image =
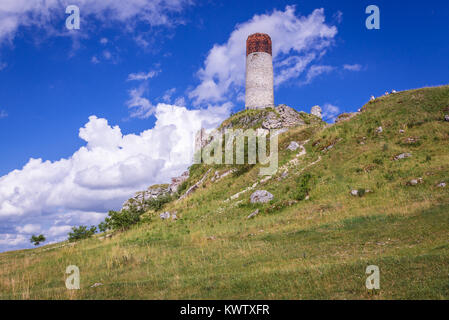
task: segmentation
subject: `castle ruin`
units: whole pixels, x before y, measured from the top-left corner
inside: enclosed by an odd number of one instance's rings
[[[270,107],[274,107],[273,76],[272,49],[272,42],[269,35],[261,33],[256,33],[251,35],[247,38],[246,47],[246,84],[245,105],[246,109],[262,109]]]

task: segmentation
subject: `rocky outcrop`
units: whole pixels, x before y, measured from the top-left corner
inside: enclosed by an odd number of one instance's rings
[[[165,196],[170,195],[169,185],[155,185],[150,187],[146,190],[137,192],[134,197],[127,200],[122,206],[122,210],[130,210],[131,208],[137,210],[137,211],[146,210],[146,206],[145,203],[147,200],[154,199]]]
[[[354,112],[350,113],[344,113],[339,115],[335,121],[335,123],[337,123],[350,120],[351,119],[360,113],[361,112]]]
[[[298,142],[294,141],[292,141],[287,148],[288,150],[292,151],[296,151],[300,146],[300,144]]]
[[[272,200],[273,200],[274,196],[269,192],[265,190],[256,190],[250,197],[250,202],[253,203],[266,203]]]
[[[169,186],[170,193],[174,194],[175,193],[178,191],[179,186],[189,178],[189,171],[184,171],[181,176],[177,177],[171,178],[171,183]]]
[[[292,108],[285,105],[279,105],[275,110],[275,112],[269,112],[265,119],[262,123],[262,128],[267,129],[276,129],[293,127],[298,126],[306,124],[298,112]]]
[[[123,205],[121,210],[127,210],[134,209],[138,211],[143,211],[147,210],[146,201],[163,197],[175,195],[177,193],[179,186],[189,178],[189,172],[185,171],[181,176],[172,178],[170,184],[160,185],[155,185],[151,186],[146,190],[135,193],[135,196],[127,200]]]
[[[181,200],[187,197],[192,193],[201,185],[202,185],[205,180],[212,169],[213,168],[210,168],[201,179],[187,190],[179,199],[180,200]]]
[[[318,106],[313,106],[311,109],[311,114],[321,119],[322,119],[322,109]]]

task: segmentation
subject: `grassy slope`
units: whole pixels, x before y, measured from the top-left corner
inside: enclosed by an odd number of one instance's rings
[[[280,165],[295,157],[295,153],[284,150],[291,140],[311,140],[306,145],[307,153],[281,182],[274,178],[256,189],[266,189],[274,194],[275,200],[267,205],[253,205],[248,202],[251,191],[234,200],[224,204],[223,200],[260,180],[257,167],[238,177],[229,176],[216,183],[209,182],[186,200],[168,204],[164,210],[177,210],[180,219],[175,222],[159,220],[157,212],[151,215],[151,221],[106,240],[90,239],[69,247],[57,248],[60,244],[0,254],[0,298],[75,299],[149,299],[222,299],[330,299],[449,298],[449,188],[436,188],[439,181],[449,182],[449,123],[443,121],[443,110],[449,107],[449,86],[409,91],[378,99],[364,107],[365,112],[350,120],[328,128],[316,124],[305,129],[296,129],[282,135],[280,141]],[[288,202],[296,192],[298,175],[311,173],[310,199],[292,205]],[[369,292],[365,287],[365,267],[371,264],[378,265],[381,271],[381,291]],[[65,268],[73,263],[81,269],[81,291],[65,290]],[[348,193],[355,188],[365,188],[375,191],[362,197],[353,197]],[[403,152],[411,152],[413,157],[393,162],[392,157]],[[207,170],[203,166],[192,170],[192,182]],[[424,183],[417,186],[406,186],[407,180],[424,177]],[[256,207],[262,211],[254,220],[245,219]],[[418,143],[408,144],[404,141],[409,137],[420,138]],[[320,150],[336,142],[335,147],[326,153]],[[317,160],[321,156],[322,160],[300,172],[307,165]],[[89,288],[95,282],[102,282],[104,286]],[[378,135],[374,129],[383,126],[384,132]]]

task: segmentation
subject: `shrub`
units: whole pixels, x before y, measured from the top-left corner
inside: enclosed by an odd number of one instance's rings
[[[156,211],[161,210],[164,205],[169,202],[172,201],[172,197],[168,195],[164,196],[160,196],[156,198],[147,199],[145,202],[145,207]]]
[[[366,190],[364,189],[358,189],[358,195],[359,197],[363,197],[366,193]]]
[[[93,236],[96,232],[97,228],[95,226],[91,226],[89,229],[87,226],[80,226],[78,227],[72,227],[72,231],[68,235],[68,240],[71,242],[75,241],[89,238]]]
[[[122,210],[120,211],[109,211],[108,216],[105,220],[106,229],[109,229],[122,231],[128,229],[133,225],[138,223],[140,220],[140,216],[144,213],[140,211],[126,210]]]
[[[105,232],[110,229],[108,223],[106,221],[102,221],[104,222],[101,222],[98,226],[99,231],[101,232]]]
[[[30,237],[30,242],[34,244],[36,246],[40,244],[41,243],[46,241],[46,238],[42,234],[38,236],[34,235],[32,235],[31,239]]]
[[[293,194],[293,199],[300,201],[304,200],[308,194],[310,190],[309,183],[312,178],[311,174],[307,173],[297,178],[297,187],[295,190]]]

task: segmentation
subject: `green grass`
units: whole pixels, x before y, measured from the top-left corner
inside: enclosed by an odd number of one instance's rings
[[[230,175],[215,183],[211,182],[212,172],[204,185],[186,200],[166,204],[163,210],[177,210],[179,221],[161,221],[157,212],[149,212],[149,220],[103,241],[97,237],[79,242],[72,246],[50,245],[35,249],[0,253],[0,299],[449,299],[449,188],[437,188],[436,184],[442,181],[449,182],[449,123],[443,121],[444,111],[449,105],[449,86],[408,91],[381,98],[364,106],[364,112],[350,120],[327,128],[316,122],[305,127],[293,129],[280,136],[280,167],[295,158],[295,153],[285,150],[291,141],[309,141],[305,146],[307,154],[288,170],[288,176],[279,181],[280,173],[256,189],[266,189],[276,197],[271,203],[256,205],[249,203],[250,191],[229,202],[223,201],[260,180],[258,164],[239,175]],[[68,265],[77,265],[81,272],[81,290],[70,291],[65,288],[65,270]],[[369,265],[379,265],[381,290],[370,291],[365,288],[365,268]],[[192,166],[188,183],[193,184],[207,171],[208,166]],[[368,189],[374,191],[355,198],[349,194],[352,189]],[[406,186],[407,181],[421,176],[425,183],[415,186]],[[411,158],[394,161],[394,156],[406,152],[413,153]],[[257,208],[261,211],[253,220],[245,218]],[[403,143],[407,137],[419,138],[419,143]],[[226,171],[231,166],[215,166],[213,170]],[[235,122],[247,113],[243,112],[230,119]],[[378,126],[384,127],[381,135],[374,132]],[[89,287],[98,282],[105,284],[96,288]],[[311,200],[301,200],[306,192]],[[301,195],[296,202],[291,202],[296,194]],[[332,149],[323,152],[329,145],[335,145]]]

